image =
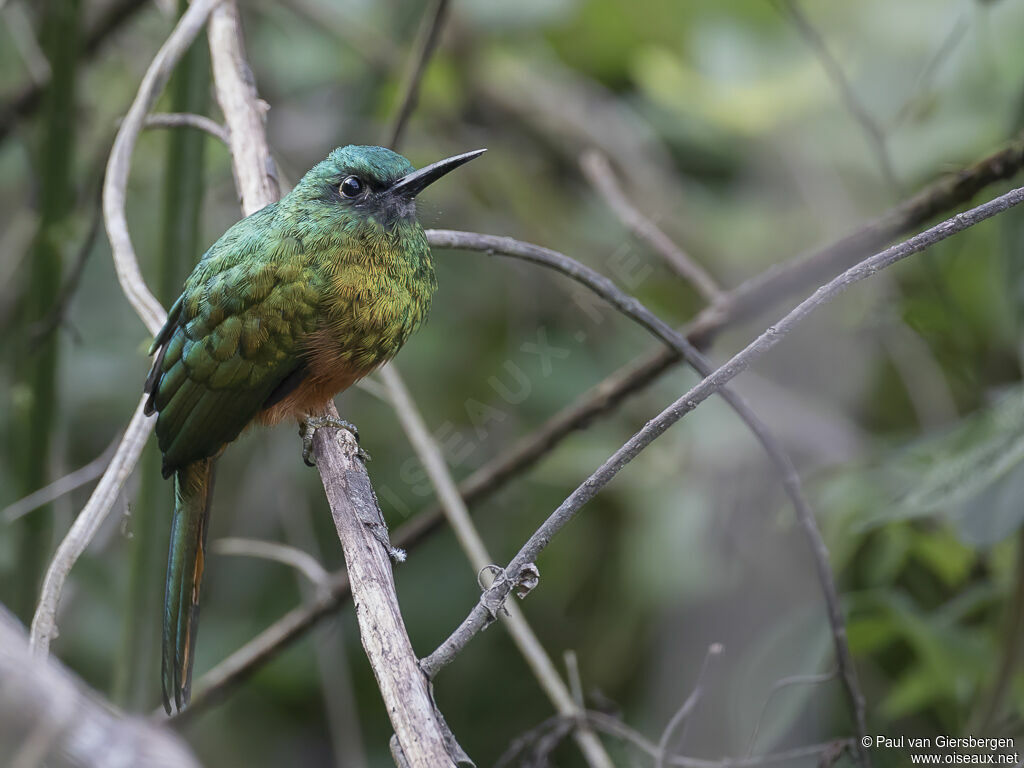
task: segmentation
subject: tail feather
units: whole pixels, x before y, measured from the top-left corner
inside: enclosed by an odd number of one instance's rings
[[[213,485],[214,459],[210,458],[188,464],[174,472],[175,503],[167,568],[162,639],[162,683],[164,708],[170,714],[173,707],[181,711],[189,702],[199,608],[199,596],[204,567],[206,538]]]

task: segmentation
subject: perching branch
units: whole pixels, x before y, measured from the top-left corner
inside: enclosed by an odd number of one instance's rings
[[[396,759],[414,768],[439,768],[464,762],[464,756],[433,704],[426,677],[421,672],[401,617],[389,557],[393,554],[370,481],[358,457],[354,440],[332,439],[329,430],[319,430],[314,437],[315,455],[346,561],[349,584],[356,605],[361,638],[398,741]],[[244,212],[248,215],[277,199],[279,191],[263,124],[266,105],[258,99],[244,53],[237,4],[232,0],[225,0],[212,12],[208,34],[217,96],[229,130],[229,142]],[[331,404],[328,415],[338,416]]]
[[[672,425],[775,346],[796,326],[821,305],[829,302],[852,285],[905,258],[1006,210],[1024,201],[1024,188],[1019,188],[953,217],[899,244],[866,259],[821,287],[736,355],[650,421],[611,456],[558,507],[524,545],[451,636],[423,662],[424,669],[434,673],[452,660],[478,632],[490,623],[526,568],[532,565],[540,553],[560,530],[626,465]]]
[[[455,765],[445,738],[447,730],[434,707],[426,679],[419,667],[398,608],[390,560],[392,550],[387,541],[386,527],[366,470],[357,455],[359,446],[348,431],[321,429],[314,435],[314,447],[317,463],[345,555],[347,573],[354,599],[362,643],[372,667],[405,761],[414,768],[441,768]]]
[[[155,335],[163,323],[166,312],[145,285],[129,235],[125,213],[126,190],[131,154],[148,112],[166,83],[174,66],[197,35],[211,10],[219,0],[194,0],[149,65],[133,104],[119,129],[112,148],[103,187],[103,212],[119,282],[126,296],[150,332]],[[46,655],[51,640],[57,634],[56,611],[67,575],[110,511],[122,485],[137,463],[155,421],[143,415],[144,398],[142,398],[109,467],[52,559],[45,576],[40,600],[32,624],[30,644],[36,652]]]
[[[179,737],[160,726],[142,718],[126,717],[102,704],[96,695],[54,659],[35,656],[29,649],[23,629],[12,616],[0,607],[0,763],[13,768],[45,765],[55,768],[74,766],[94,768],[198,768],[198,763]]]

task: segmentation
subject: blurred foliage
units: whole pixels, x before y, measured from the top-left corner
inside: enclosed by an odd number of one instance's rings
[[[962,0],[806,4],[806,11],[886,140],[900,189],[885,184],[866,134],[791,21],[769,0],[564,0],[511,3],[457,0],[402,148],[416,165],[482,145],[491,151],[421,199],[424,224],[508,234],[564,250],[614,278],[667,320],[682,324],[700,309],[699,296],[617,222],[578,172],[579,153],[594,146],[611,156],[633,201],[727,286],[848,232],[927,183],[998,148],[1020,130],[1024,104],[1024,4]],[[1024,214],[1011,211],[867,281],[828,307],[736,383],[783,438],[804,475],[837,572],[873,734],[1024,736],[1024,676],[1019,669],[1024,595],[1024,390],[1021,385]],[[539,563],[543,579],[523,607],[553,659],[575,650],[590,705],[614,712],[654,740],[691,689],[709,643],[726,648],[682,743],[687,755],[743,755],[758,721],[757,752],[848,736],[852,729],[838,682],[787,687],[765,701],[777,679],[834,668],[821,595],[804,541],[763,454],[728,410],[711,400],[642,454],[550,547]],[[657,345],[609,309],[595,318],[572,300],[569,285],[530,266],[461,253],[437,253],[440,288],[431,319],[397,361],[458,477],[466,476],[628,360]],[[425,3],[250,0],[242,4],[253,76],[269,106],[268,131],[286,187],[337,144],[381,142]],[[348,606],[185,730],[201,758],[209,765],[390,765],[387,722]],[[48,407],[50,456],[28,464],[49,481],[97,457],[125,424],[139,396],[149,339],[118,289],[106,242],[100,237],[54,335],[59,357],[57,391]],[[22,307],[37,263],[33,243],[47,208],[46,137],[53,135],[52,113],[42,109],[0,141],[0,507],[18,499],[32,482],[16,424],[26,358],[36,345]],[[141,584],[162,583],[162,558],[131,559],[145,501],[133,476],[116,515],[72,573],[54,651],[99,691],[154,691],[159,669],[130,669],[121,642],[161,621],[126,610]],[[76,207],[49,230],[66,280],[96,209],[92,194],[116,123],[173,20],[173,2],[144,3],[75,75],[64,194]],[[222,459],[211,533],[295,542],[335,569],[342,561],[316,473],[303,468],[294,431],[285,427],[245,435]],[[578,482],[694,378],[677,369],[612,415],[571,436],[534,469],[479,506],[477,519],[493,556],[503,562]],[[463,745],[481,766],[492,764],[512,739],[551,715],[551,708],[500,627],[480,636],[437,682],[437,700]],[[200,675],[304,598],[297,577],[279,564],[217,556],[208,564],[196,674]],[[477,596],[477,582],[449,532],[418,546],[396,573],[408,628],[419,652],[432,649],[464,615]],[[338,399],[343,415],[359,424],[385,511],[394,526],[432,503],[431,489],[388,406],[358,388]],[[168,240],[189,241],[167,218],[170,134],[144,134],[134,156],[128,214],[144,274],[156,284]],[[227,152],[206,140],[197,251],[211,243],[240,215]],[[0,601],[37,590],[20,544],[26,523],[0,522]],[[29,81],[14,28],[0,12],[0,105]],[[87,486],[32,514],[61,535],[90,492]],[[40,33],[61,3],[10,0]],[[751,323],[724,333],[711,353],[720,361],[760,330]],[[565,351],[546,371],[525,346],[541,338]],[[581,765],[571,741],[554,753],[557,765]],[[107,3],[81,3],[88,29]],[[876,765],[902,765],[902,753],[876,751]],[[322,664],[321,646],[348,660],[340,669]],[[351,703],[325,708],[325,687]],[[513,404],[498,393],[522,385]],[[629,750],[611,747],[625,766]]]

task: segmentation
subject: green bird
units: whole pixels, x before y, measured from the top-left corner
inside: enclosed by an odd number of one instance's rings
[[[150,350],[157,355],[145,384],[147,414],[158,413],[156,425],[164,478],[174,475],[174,505],[163,614],[162,688],[165,710],[185,708],[189,700],[215,459],[250,423],[272,425],[293,417],[303,425],[304,457],[308,463],[313,429],[329,422],[317,417],[334,396],[391,359],[426,318],[436,284],[432,257],[423,228],[417,220],[414,198],[428,185],[486,150],[464,153],[416,170],[404,157],[380,146],[345,146],[311,169],[288,195],[234,224],[205,254],[187,280]]]

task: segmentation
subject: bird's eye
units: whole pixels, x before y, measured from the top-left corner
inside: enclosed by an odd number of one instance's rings
[[[348,198],[354,198],[359,196],[364,190],[364,184],[357,176],[349,176],[343,180],[340,186],[340,191],[342,195]]]

